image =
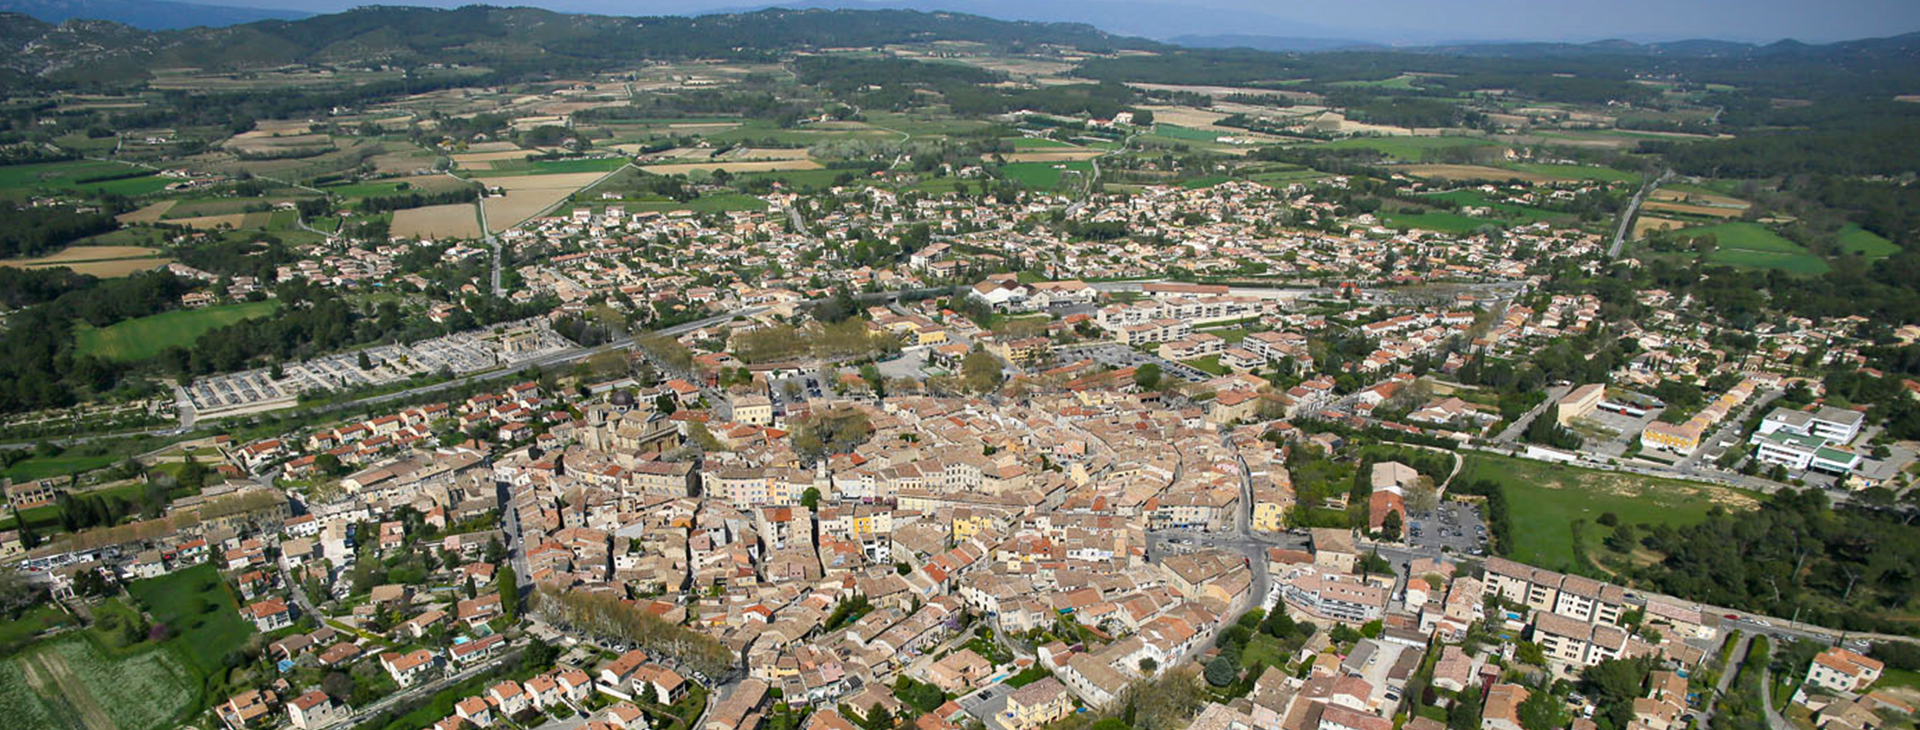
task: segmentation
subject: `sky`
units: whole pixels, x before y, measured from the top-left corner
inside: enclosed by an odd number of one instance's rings
[[[1587,41],[1619,37],[1640,42],[1697,38],[1765,42],[1787,38],[1816,43],[1920,32],[1920,0],[880,0],[793,0],[817,5],[910,7],[916,9],[947,9],[1011,19],[1086,21],[1111,32],[1164,39],[1181,35],[1238,34],[1347,39],[1386,43],[1427,43],[1463,40]],[[685,14],[755,8],[773,4],[768,0],[489,0],[488,4],[538,6],[560,11],[626,15]],[[333,12],[373,0],[198,0],[217,4]],[[384,0],[385,4],[460,5],[474,0]]]

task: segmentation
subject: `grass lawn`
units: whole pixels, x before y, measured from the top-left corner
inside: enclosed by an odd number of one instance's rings
[[[1241,663],[1243,667],[1249,668],[1258,664],[1285,668],[1288,663],[1291,655],[1281,641],[1261,631],[1256,631],[1243,650]]]
[[[1000,167],[999,172],[1005,177],[1024,186],[1046,190],[1055,189],[1069,170],[1081,172],[1078,177],[1083,178],[1091,173],[1092,167],[1089,162],[1081,161],[1071,162],[1035,162],[1011,163]]]
[[[1901,250],[1899,246],[1884,238],[1855,224],[1848,224],[1839,232],[1839,242],[1842,250],[1853,253],[1857,253],[1870,261],[1876,260],[1896,254]]]
[[[64,624],[73,623],[73,619],[53,604],[42,604],[24,612],[17,620],[0,622],[0,653],[5,653],[12,646],[26,642],[38,632]]]
[[[176,636],[167,643],[175,648],[204,675],[221,670],[223,657],[229,650],[243,645],[254,632],[253,626],[239,616],[237,600],[211,564],[202,564],[161,577],[136,581],[128,585],[128,591],[151,613],[155,620],[170,627]]]
[[[1214,375],[1225,375],[1229,372],[1228,368],[1220,364],[1218,355],[1210,355],[1205,357],[1181,361],[1182,363]]]
[[[1901,687],[1920,691],[1920,672],[1892,667],[1883,668],[1881,678],[1874,683],[1873,688],[1882,689],[1893,687]]]
[[[1623,524],[1690,524],[1703,520],[1711,505],[1720,504],[1732,509],[1750,508],[1758,503],[1752,494],[1722,486],[1589,469],[1509,457],[1475,454],[1468,457],[1458,480],[1488,479],[1502,484],[1509,504],[1514,532],[1508,557],[1536,566],[1565,570],[1573,564],[1572,522],[1585,518],[1590,523],[1604,513],[1613,511]],[[1609,529],[1593,523],[1585,530],[1588,553],[1597,555],[1605,549],[1599,543]]]
[[[216,306],[193,310],[177,310],[121,322],[102,328],[82,327],[77,333],[77,344],[81,352],[115,360],[134,361],[150,358],[170,345],[189,346],[203,333],[241,320],[266,316],[272,313],[278,303],[271,301],[263,301]]]
[[[1203,130],[1162,123],[1157,123],[1154,129],[1153,135],[1178,140],[1193,142],[1214,142],[1223,134],[1220,132]]]

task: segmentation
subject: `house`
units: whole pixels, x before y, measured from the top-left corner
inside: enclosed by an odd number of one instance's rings
[[[492,705],[485,699],[479,696],[471,696],[463,699],[455,704],[455,715],[478,727],[491,727],[494,723]]]
[[[408,688],[434,667],[435,655],[427,649],[418,649],[409,653],[387,652],[380,655],[380,664],[390,675],[399,686]]]
[[[350,715],[350,711],[346,706],[336,702],[324,692],[312,690],[288,703],[287,707],[290,720],[295,727],[304,730],[312,730],[325,727]]]
[[[532,697],[519,682],[507,679],[491,687],[486,694],[488,701],[498,708],[503,715],[512,717],[533,707]]]
[[[1015,690],[1008,698],[1006,706],[999,718],[1002,725],[1010,730],[1032,730],[1062,719],[1073,711],[1072,696],[1065,685],[1055,678],[1047,677]]]
[[[1525,701],[1529,694],[1525,687],[1512,684],[1495,684],[1487,690],[1483,703],[1481,726],[1482,730],[1524,730],[1518,717],[1518,708]]]
[[[1885,666],[1882,662],[1843,648],[1835,647],[1821,653],[1815,657],[1809,668],[1807,681],[1816,686],[1839,692],[1860,692],[1879,678]]]
[[[249,690],[235,695],[215,708],[216,713],[230,730],[240,730],[252,726],[263,725],[277,703],[277,699],[273,691]]]
[[[276,597],[250,604],[246,609],[247,615],[261,633],[267,633],[292,625],[292,614],[284,600]]]

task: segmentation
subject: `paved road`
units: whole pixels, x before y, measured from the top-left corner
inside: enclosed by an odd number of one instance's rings
[[[1664,170],[1661,175],[1651,181],[1638,191],[1622,215],[1619,225],[1607,255],[1609,259],[1617,259],[1620,255],[1633,223],[1637,210],[1648,195],[1662,183],[1672,176],[1672,169]]]

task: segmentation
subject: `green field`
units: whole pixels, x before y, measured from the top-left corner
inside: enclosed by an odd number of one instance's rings
[[[1715,503],[1737,509],[1758,504],[1752,494],[1722,486],[1589,469],[1509,457],[1475,454],[1468,457],[1456,481],[1491,480],[1503,485],[1514,531],[1508,557],[1532,565],[1563,570],[1573,565],[1574,555],[1571,524],[1576,520],[1588,520],[1584,535],[1588,554],[1597,555],[1604,551],[1600,542],[1609,529],[1592,522],[1606,511],[1616,514],[1622,524],[1691,524],[1701,521]]]
[[[1004,139],[1015,149],[1050,148],[1069,148],[1075,146],[1064,142],[1046,138],[1017,137]]]
[[[1215,142],[1222,134],[1218,132],[1196,129],[1169,124],[1157,123],[1154,128],[1153,136],[1163,137],[1176,140],[1192,142]]]
[[[39,695],[41,715],[28,708],[29,716],[58,718],[46,725],[30,724],[16,727],[93,727],[103,721],[120,730],[153,730],[175,726],[180,715],[196,703],[198,684],[173,652],[156,648],[115,656],[86,636],[75,634],[37,645],[8,662],[25,682],[28,691]],[[9,693],[3,701],[10,706],[18,702]]]
[[[80,352],[115,360],[134,361],[150,358],[170,346],[188,346],[203,333],[245,319],[262,317],[272,313],[277,306],[277,302],[265,301],[216,306],[193,310],[177,310],[121,322],[102,328],[81,327],[77,333],[77,344]]]
[[[5,476],[16,481],[29,481],[83,472],[111,465],[119,458],[111,455],[64,455],[45,457],[31,457],[16,463],[5,471]]]
[[[54,191],[90,191],[131,196],[145,195],[163,190],[169,180],[151,174],[135,177],[94,182],[79,182],[86,178],[125,174],[141,169],[127,164],[84,160],[61,162],[0,166],[0,192],[22,193],[38,189]]]
[[[1505,222],[1498,219],[1488,218],[1476,218],[1449,212],[1397,213],[1383,211],[1377,215],[1383,223],[1390,227],[1416,228],[1459,235],[1470,234],[1484,226],[1504,227]]]
[[[1028,187],[1050,191],[1058,186],[1068,170],[1079,171],[1082,179],[1091,173],[1092,169],[1091,163],[1082,161],[1072,162],[1031,162],[1006,164],[998,168],[1000,174],[1008,179]]]
[[[1713,235],[1717,242],[1716,248],[1708,258],[1709,262],[1739,267],[1777,269],[1794,273],[1815,274],[1825,273],[1829,268],[1826,262],[1800,245],[1781,236],[1759,223],[1740,221],[1683,229],[1680,234],[1690,236]]]
[[[1319,146],[1328,149],[1371,149],[1395,159],[1413,162],[1425,161],[1436,156],[1434,151],[1465,147],[1489,146],[1495,144],[1492,140],[1454,136],[1388,136],[1384,137],[1358,137],[1341,140]]]
[[[1839,232],[1839,242],[1842,250],[1860,255],[1870,262],[1896,254],[1901,250],[1899,246],[1884,238],[1855,224],[1848,224]]]
[[[1623,171],[1615,169],[1588,165],[1533,163],[1516,163],[1505,166],[1513,169],[1540,174],[1577,179],[1605,182],[1638,182],[1642,177],[1639,173]]]
[[[153,617],[154,621],[165,624],[174,632],[174,637],[167,642],[204,675],[221,670],[226,652],[244,644],[254,632],[253,625],[240,617],[236,598],[211,564],[202,564],[161,577],[128,583],[127,589]]]

